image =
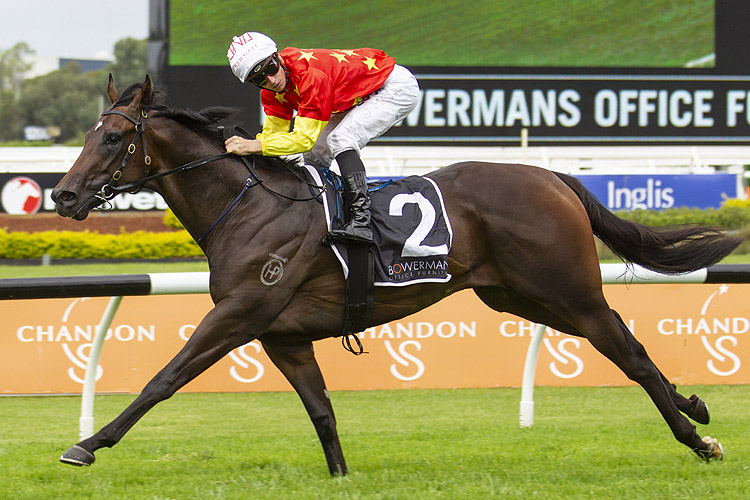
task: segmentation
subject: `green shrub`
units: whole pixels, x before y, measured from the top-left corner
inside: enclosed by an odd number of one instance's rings
[[[185,229],[181,222],[172,211],[171,209],[167,209],[163,219],[164,224],[168,227],[172,228],[181,229]]]
[[[668,226],[686,224],[696,224],[720,227],[730,229],[738,229],[750,225],[750,200],[727,199],[719,209],[710,208],[706,209],[690,208],[672,208],[659,211],[644,210],[624,211],[615,212],[618,217],[651,226]]]
[[[170,232],[152,232],[138,231],[133,233],[103,234],[94,232],[50,231],[32,233],[22,232],[10,232],[0,228],[0,259],[21,259],[40,258],[44,253],[54,258],[78,258],[82,259],[115,258],[121,259],[136,258],[159,259],[203,256],[202,251],[186,231]],[[747,241],[737,252],[750,251],[750,200],[729,199],[718,209],[700,209],[678,208],[656,211],[641,210],[616,213],[619,217],[651,226],[666,226],[692,223],[727,228]],[[171,210],[167,210],[163,220],[167,227],[185,229]]]
[[[9,232],[0,228],[0,258],[17,259],[40,258],[44,253],[54,258],[78,258],[82,259],[111,258],[138,258],[155,259],[203,256],[203,252],[186,231],[157,233],[140,231],[134,233],[108,234],[100,234],[95,232],[49,231],[32,233],[20,232]]]
[[[746,199],[728,198],[723,202],[723,206],[742,207],[747,208],[745,209],[750,209],[750,198]]]

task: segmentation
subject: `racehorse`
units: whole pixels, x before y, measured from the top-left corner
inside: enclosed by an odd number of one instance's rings
[[[161,104],[148,76],[119,94],[110,76],[107,93],[112,103],[86,135],[85,146],[77,160],[52,193],[58,214],[80,220],[116,194],[144,186],[160,193],[190,234],[199,242],[210,267],[210,295],[215,304],[177,355],[147,383],[140,395],[112,422],[66,451],[59,460],[72,465],[92,465],[96,449],[114,446],[143,415],[237,347],[256,339],[299,395],[317,431],[331,475],[348,473],[337,433],[334,412],[313,349],[313,341],[342,335],[345,281],[333,252],[321,243],[328,230],[321,210],[311,210],[310,187],[285,160],[255,155],[249,181],[247,165],[238,157],[226,153],[218,123],[229,118],[229,108],[210,108],[200,111],[171,109]],[[715,438],[700,438],[689,418],[705,425],[710,420],[707,405],[696,394],[686,399],[662,374],[603,295],[594,234],[624,260],[663,273],[682,274],[714,264],[738,246],[739,240],[710,227],[684,226],[658,230],[615,217],[574,177],[531,166],[464,161],[426,174],[441,188],[455,237],[447,259],[452,279],[444,283],[423,283],[400,287],[376,287],[370,327],[405,317],[463,289],[472,289],[486,305],[585,339],[648,393],[677,440],[706,460],[723,459],[723,449]],[[282,279],[270,287],[257,279],[271,252],[287,259]],[[254,187],[238,198],[243,185]]]

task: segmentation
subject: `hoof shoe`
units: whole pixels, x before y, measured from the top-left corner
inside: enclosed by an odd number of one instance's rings
[[[63,454],[60,458],[60,462],[70,465],[77,466],[89,466],[95,462],[95,455],[79,445],[74,445]]]
[[[689,399],[692,404],[692,410],[688,416],[692,419],[698,423],[705,425],[709,424],[710,420],[710,414],[708,406],[700,397],[695,394],[692,394]]]
[[[707,444],[711,447],[711,449],[702,453],[702,457],[707,461],[714,460],[724,460],[724,455],[723,448],[716,438],[713,438],[709,436],[705,436],[702,441]]]

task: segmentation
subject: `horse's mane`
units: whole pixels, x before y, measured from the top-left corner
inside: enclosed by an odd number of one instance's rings
[[[188,109],[175,109],[167,107],[163,102],[165,96],[159,91],[154,89],[154,97],[152,103],[145,108],[149,115],[161,116],[172,120],[215,143],[223,149],[224,141],[223,131],[218,127],[223,124],[228,126],[230,121],[241,111],[235,108],[217,106],[205,108],[199,111]],[[112,106],[114,107],[129,105],[142,87],[142,83],[135,83],[127,88]],[[284,165],[288,163],[285,159],[275,157],[261,157],[271,165],[277,164]]]

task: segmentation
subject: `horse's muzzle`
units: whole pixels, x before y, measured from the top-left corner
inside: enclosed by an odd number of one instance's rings
[[[79,196],[75,192],[63,190],[59,188],[55,188],[50,196],[55,203],[56,211],[60,215],[67,218],[71,218],[75,220],[81,221],[87,218],[89,211],[103,202],[95,197],[93,197],[86,201],[81,201]]]

